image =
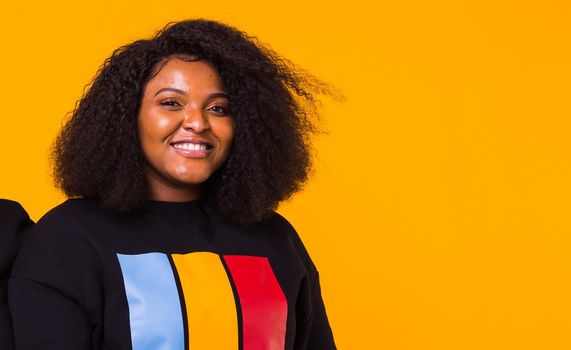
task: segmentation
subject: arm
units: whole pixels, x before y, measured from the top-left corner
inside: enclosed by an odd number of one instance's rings
[[[70,224],[71,218],[48,214],[29,230],[16,260],[8,286],[8,302],[13,325],[15,349],[22,349],[63,349],[86,350],[92,348],[92,334],[96,318],[90,310],[95,310],[93,300],[97,300],[97,294],[100,288],[96,282],[95,263],[95,254],[88,244],[81,237],[79,229]]]
[[[312,294],[311,298],[312,308],[312,314],[305,326],[309,331],[307,349],[323,350],[328,349],[336,349],[331,328],[327,316],[323,300],[321,295],[321,291],[318,272],[316,273],[312,287]]]
[[[14,336],[16,349],[40,349],[44,350],[51,349],[90,349],[90,336],[91,330],[86,318],[78,304],[71,299],[52,287],[43,285],[35,281],[16,277],[10,280],[9,287],[10,303],[10,310],[14,326]]]
[[[7,290],[7,283],[16,254],[19,248],[22,234],[33,223],[22,206],[16,202],[7,200],[0,200],[0,348],[8,350],[13,348],[13,339],[10,318],[8,312],[7,300],[6,296]]]
[[[295,344],[295,349],[300,350],[335,350],[336,346],[327,315],[321,292],[320,280],[318,271],[298,234],[292,225],[284,218],[280,215],[276,213],[275,219],[280,230],[284,230],[288,233],[289,241],[307,270],[307,275],[302,284],[296,305],[297,325]]]
[[[318,350],[335,350],[336,348],[331,328],[329,323],[321,293],[319,278],[319,274],[316,270],[311,282],[302,284],[303,289],[299,296],[302,300],[298,301],[297,307],[304,310],[297,310],[296,313],[304,318],[298,320],[298,326],[295,344],[295,349]]]

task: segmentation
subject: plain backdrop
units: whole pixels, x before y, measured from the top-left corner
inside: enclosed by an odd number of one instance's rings
[[[324,127],[330,133],[316,139],[316,172],[304,190],[278,209],[297,228],[319,270],[327,309],[339,349],[571,349],[571,225],[570,94],[571,90],[570,1],[362,1],[293,0],[285,2],[240,0],[194,1],[3,1],[0,5],[0,163],[0,196],[21,202],[35,220],[65,198],[53,188],[49,174],[49,148],[62,123],[105,58],[119,46],[150,35],[170,21],[202,17],[223,21],[254,35],[286,57],[337,87],[346,97],[344,104],[325,98],[322,109]]]

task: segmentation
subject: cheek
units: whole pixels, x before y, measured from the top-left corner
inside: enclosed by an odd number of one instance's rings
[[[157,117],[155,121],[156,128],[158,132],[163,133],[169,131],[174,128],[175,123],[172,122],[172,120],[166,117]]]
[[[170,135],[177,130],[179,123],[176,117],[172,116],[168,116],[161,114],[154,114],[151,113],[147,114],[142,114],[139,118],[139,131],[141,135],[141,140],[162,140],[166,138]]]
[[[216,126],[217,130],[217,135],[223,145],[227,148],[225,152],[230,152],[230,147],[232,143],[234,134],[234,127],[233,120],[228,118],[229,119],[220,120]]]

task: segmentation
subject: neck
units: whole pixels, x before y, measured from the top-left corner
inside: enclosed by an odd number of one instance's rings
[[[182,186],[164,182],[157,179],[149,175],[148,180],[150,199],[158,201],[181,202],[197,200],[202,197],[203,191],[203,185],[201,184]]]

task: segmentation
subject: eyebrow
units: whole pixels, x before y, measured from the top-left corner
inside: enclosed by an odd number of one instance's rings
[[[167,87],[168,88],[163,88],[158,90],[155,94],[154,96],[155,96],[164,91],[171,91],[178,94],[185,96],[187,93],[187,91],[179,89]],[[209,99],[218,98],[224,98],[229,99],[228,95],[226,93],[222,92],[216,92],[218,93],[213,93],[209,95],[208,96]]]

